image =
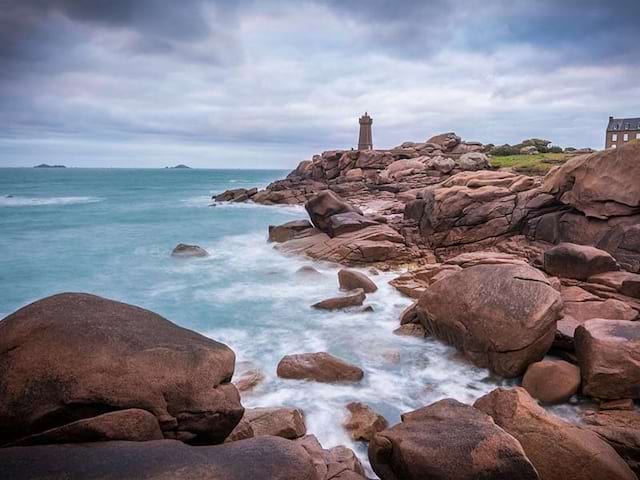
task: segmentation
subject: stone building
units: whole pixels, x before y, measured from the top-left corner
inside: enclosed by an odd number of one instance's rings
[[[358,150],[369,150],[373,149],[372,140],[372,119],[366,111],[363,116],[359,118],[360,129],[359,134]]]
[[[610,115],[606,133],[605,148],[617,148],[631,141],[640,141],[640,118],[615,118]]]

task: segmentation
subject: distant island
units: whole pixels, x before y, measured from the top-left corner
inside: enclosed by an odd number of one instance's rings
[[[190,169],[192,168],[188,166],[183,164],[180,164],[173,167],[164,167],[167,169]]]
[[[40,164],[32,168],[66,168],[66,166],[62,165],[51,165],[43,163],[44,164]]]

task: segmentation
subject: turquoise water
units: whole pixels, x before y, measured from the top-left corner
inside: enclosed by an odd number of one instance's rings
[[[239,371],[258,367],[266,376],[266,381],[242,400],[246,406],[296,405],[305,411],[309,432],[317,435],[326,448],[343,443],[354,447],[365,461],[366,447],[352,442],[341,426],[346,416],[345,403],[361,400],[385,415],[391,423],[397,422],[401,413],[449,396],[469,403],[498,384],[487,372],[463,361],[454,350],[435,341],[394,336],[400,313],[411,302],[386,283],[397,274],[389,273],[373,277],[380,289],[367,297],[374,313],[313,311],[311,303],[337,294],[336,265],[315,263],[300,257],[284,257],[267,242],[267,226],[307,217],[302,207],[263,206],[248,204],[222,204],[210,208],[210,195],[228,188],[263,186],[287,173],[282,171],[210,170],[42,169],[0,169],[0,318],[38,298],[64,291],[88,292],[148,308],[177,323],[229,344],[236,353]],[[357,364],[366,371],[363,383],[352,385],[330,385],[278,379],[275,373],[277,363],[284,354],[326,350]],[[199,259],[173,259],[169,252],[179,242],[199,244],[210,252],[210,257]],[[318,277],[302,277],[295,272],[303,265],[312,265],[323,273]]]

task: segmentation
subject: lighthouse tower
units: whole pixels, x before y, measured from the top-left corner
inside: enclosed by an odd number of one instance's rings
[[[358,150],[368,150],[373,149],[372,140],[372,118],[366,112],[363,116],[359,118],[360,129],[359,134]]]

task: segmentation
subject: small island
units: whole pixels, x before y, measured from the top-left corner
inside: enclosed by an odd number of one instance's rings
[[[66,168],[66,166],[62,165],[51,165],[44,163],[32,167],[35,168]]]
[[[188,166],[183,164],[180,164],[173,167],[164,167],[167,169],[190,169],[192,168]]]

